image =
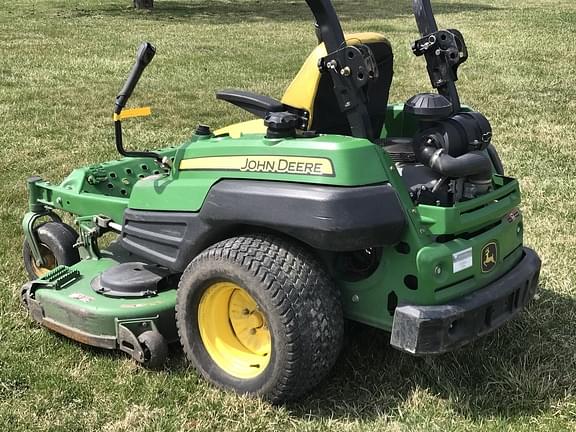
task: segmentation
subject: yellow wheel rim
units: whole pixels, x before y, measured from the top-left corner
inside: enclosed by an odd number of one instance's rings
[[[40,253],[42,257],[45,264],[40,266],[37,265],[36,261],[32,255],[31,258],[31,263],[32,269],[34,273],[38,278],[43,276],[52,270],[57,266],[57,262],[54,255],[44,244],[40,244]]]
[[[266,318],[255,301],[245,290],[234,283],[228,282],[218,282],[210,286],[204,293],[200,301],[198,312],[198,325],[202,341],[208,353],[214,362],[228,374],[237,378],[248,379],[258,376],[265,370],[270,360],[271,350],[271,335]]]

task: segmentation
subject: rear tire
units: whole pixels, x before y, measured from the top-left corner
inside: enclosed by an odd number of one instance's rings
[[[23,246],[23,258],[25,268],[30,280],[34,280],[44,275],[59,265],[65,265],[69,266],[75,264],[80,261],[79,251],[74,246],[79,236],[72,227],[62,222],[47,222],[37,227],[35,231],[40,248],[40,251],[46,263],[42,266],[37,265],[34,259],[28,242],[25,240]]]
[[[256,394],[274,403],[280,403],[296,399],[316,385],[328,374],[337,359],[343,340],[343,313],[337,290],[324,268],[310,252],[296,243],[269,235],[253,235],[228,239],[214,245],[203,252],[190,263],[182,276],[178,289],[176,316],[180,340],[187,357],[204,377],[218,386],[232,389],[239,393]]]

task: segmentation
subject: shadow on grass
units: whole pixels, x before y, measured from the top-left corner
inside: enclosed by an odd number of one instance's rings
[[[97,15],[114,16],[131,19],[168,20],[173,21],[193,20],[211,24],[233,24],[242,22],[269,21],[279,22],[312,21],[312,15],[304,1],[281,1],[249,0],[233,3],[226,1],[219,0],[207,2],[201,1],[170,1],[158,0],[155,4],[154,9],[149,11],[142,11],[136,10],[129,6],[105,4],[98,8],[85,9],[74,8],[65,12],[67,16],[76,17]],[[412,15],[411,2],[407,1],[400,2],[394,1],[383,4],[381,1],[357,0],[336,3],[335,8],[343,21],[363,19],[388,19]],[[434,11],[439,14],[467,12],[479,12],[498,9],[492,6],[472,3],[458,2],[434,1]]]
[[[550,407],[553,402],[564,398],[575,386],[572,377],[576,376],[575,350],[573,343],[573,320],[576,300],[547,291],[541,291],[539,300],[519,317],[496,332],[457,352],[436,357],[418,358],[397,351],[388,346],[389,334],[361,326],[352,331],[352,336],[331,377],[306,399],[289,407],[293,415],[306,418],[347,419],[354,418],[367,420],[384,415],[392,415],[408,409],[426,394],[444,399],[455,412],[472,419],[490,416],[513,417],[533,414]]]

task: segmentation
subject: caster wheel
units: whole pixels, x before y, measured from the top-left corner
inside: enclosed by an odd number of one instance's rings
[[[180,340],[187,357],[204,377],[217,386],[231,389],[242,394],[255,394],[274,403],[281,403],[296,399],[313,388],[328,374],[337,359],[343,340],[343,314],[338,291],[322,265],[307,249],[296,243],[269,235],[255,235],[228,239],[216,244],[204,251],[190,263],[180,280],[177,297],[176,314]]]
[[[43,265],[38,265],[34,259],[28,242],[24,240],[23,251],[23,257],[25,268],[30,280],[33,280],[43,276],[55,268],[59,265],[73,265],[80,261],[78,250],[74,248],[78,235],[72,227],[64,223],[58,222],[48,222],[41,225],[36,229],[36,233],[44,263]]]
[[[152,369],[158,369],[165,363],[168,353],[168,345],[164,337],[157,331],[150,330],[143,333],[138,336],[138,340],[140,343],[144,354],[144,358],[141,364],[147,368]]]

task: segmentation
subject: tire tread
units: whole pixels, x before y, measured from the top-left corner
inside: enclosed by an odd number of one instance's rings
[[[220,242],[205,250],[192,261],[182,276],[182,281],[198,267],[209,261],[232,262],[241,266],[261,282],[261,289],[266,290],[285,328],[287,358],[284,369],[272,389],[262,396],[273,402],[283,402],[295,399],[315,386],[328,374],[338,357],[343,341],[343,321],[342,310],[338,293],[325,269],[309,251],[295,242],[268,234],[257,234],[231,238]],[[184,350],[189,360],[193,359],[189,344],[183,343]],[[177,323],[182,317],[179,300],[176,309]],[[184,326],[179,324],[178,329],[181,341],[185,340],[180,333]]]

